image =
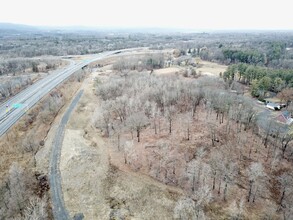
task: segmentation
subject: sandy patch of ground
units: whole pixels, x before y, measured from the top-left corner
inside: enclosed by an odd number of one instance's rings
[[[199,72],[204,75],[213,76],[219,76],[220,72],[223,73],[227,70],[228,66],[223,65],[212,62],[199,60],[199,67],[197,69],[197,73],[199,73]]]
[[[112,71],[113,67],[113,65],[106,65],[102,67],[101,70],[102,71],[106,71],[107,72]]]
[[[173,209],[174,209],[176,200],[181,196],[173,191],[168,190],[168,187],[155,181],[148,177],[141,175],[137,175],[130,172],[125,172],[112,168],[107,180],[103,183],[105,184],[108,197],[108,202],[110,206],[110,219],[119,219],[121,218],[112,218],[118,216],[122,217],[121,219],[151,219],[155,220],[160,219],[173,219]]]
[[[181,68],[177,67],[168,67],[170,68],[166,68],[154,70],[154,74],[163,75],[172,75],[181,73],[183,70]]]
[[[107,166],[107,159],[104,154],[101,153],[101,148],[105,146],[98,145],[94,147],[91,142],[83,138],[83,134],[82,130],[76,130],[66,129],[65,136],[63,143],[60,167],[62,175],[62,187],[64,196],[64,200],[71,217],[78,213],[83,213],[86,220],[87,219],[101,219],[100,216],[107,216],[110,209],[105,200],[104,201],[102,182],[106,176]]]

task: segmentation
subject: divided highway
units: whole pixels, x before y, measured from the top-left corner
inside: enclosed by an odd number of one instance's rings
[[[36,104],[39,100],[47,94],[54,88],[65,80],[71,75],[75,72],[79,70],[90,63],[106,57],[112,55],[113,55],[118,53],[122,51],[114,51],[110,52],[101,53],[97,55],[93,55],[91,59],[83,61],[74,65],[73,61],[65,70],[58,71],[41,80],[40,80],[24,90],[4,103],[0,105],[0,136],[1,136],[24,115],[26,111]]]

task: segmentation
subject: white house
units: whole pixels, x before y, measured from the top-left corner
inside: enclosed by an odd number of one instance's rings
[[[271,102],[270,102],[266,104],[266,107],[272,110],[280,110],[281,108],[280,104],[275,103]]]

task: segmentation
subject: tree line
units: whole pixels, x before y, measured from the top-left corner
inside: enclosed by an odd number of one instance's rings
[[[158,54],[154,54],[138,56],[127,58],[121,58],[116,62],[113,65],[113,70],[119,71],[130,70],[135,70],[139,71],[148,70],[152,70],[162,68],[165,66],[165,62],[164,55],[160,53],[156,53]]]
[[[0,75],[6,75],[11,74],[16,75],[21,74],[27,72],[32,72],[36,73],[44,71],[48,71],[54,69],[55,69],[60,66],[63,62],[65,62],[60,59],[39,59],[19,58],[12,58],[8,59],[0,59]]]
[[[37,160],[37,154],[44,146],[45,142],[45,138],[48,133],[52,123],[59,112],[71,95],[74,89],[70,91],[67,87],[73,83],[82,81],[89,70],[85,68],[76,72],[65,81],[66,86],[60,86],[52,91],[38,104],[24,115],[22,120],[3,136],[0,143],[1,154],[0,165],[1,176],[0,189],[0,219],[11,219],[40,220],[53,219],[52,215],[49,194],[49,185],[47,173],[39,169],[38,162],[44,164],[43,160]]]
[[[223,52],[224,58],[228,60],[228,62],[233,63],[238,63],[238,62],[250,64],[263,64],[264,62],[265,56],[257,51],[246,51],[231,49],[224,49]]]
[[[240,63],[238,64],[234,64],[229,66],[227,70],[223,75],[224,80],[230,84],[234,81],[238,81],[247,85],[251,85],[251,94],[257,97],[259,96],[264,97],[264,94],[269,91],[273,92],[278,93],[284,89],[293,87],[293,69],[275,69],[246,64],[244,63]]]
[[[225,59],[230,63],[244,63],[258,65],[263,65],[267,66],[271,61],[282,59],[280,58],[285,58],[286,50],[286,44],[281,42],[276,41],[278,42],[271,42],[267,44],[265,48],[257,48],[257,45],[255,46],[256,48],[254,49],[245,48],[241,49],[236,49],[224,48],[223,51],[224,59]]]

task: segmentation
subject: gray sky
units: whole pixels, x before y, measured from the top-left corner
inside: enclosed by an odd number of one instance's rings
[[[293,29],[293,11],[289,0],[227,0],[181,0],[177,1],[147,0],[80,0],[1,0],[0,6],[2,10],[0,14],[0,22],[8,22],[34,25],[57,26],[70,26],[77,25],[101,27],[154,27],[177,28],[206,29]]]

